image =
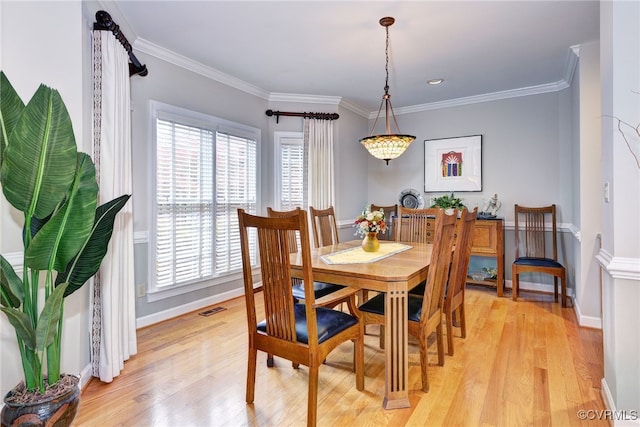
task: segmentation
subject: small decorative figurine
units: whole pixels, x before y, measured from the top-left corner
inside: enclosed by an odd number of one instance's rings
[[[487,201],[483,208],[482,213],[486,216],[490,215],[495,216],[497,215],[497,211],[501,208],[501,203],[498,199],[498,198],[497,194],[494,194],[492,198]]]

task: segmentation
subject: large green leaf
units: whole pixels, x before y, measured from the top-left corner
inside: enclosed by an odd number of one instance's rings
[[[77,153],[78,162],[76,175],[65,202],[43,226],[35,235],[25,253],[25,262],[30,268],[40,270],[48,270],[53,258],[53,268],[58,271],[64,271],[68,263],[80,251],[91,232],[96,209],[98,188],[95,175],[95,168],[87,153]]]
[[[48,216],[59,204],[73,181],[76,167],[76,145],[70,118],[62,99],[57,91],[41,85],[20,115],[10,135],[4,153],[1,172],[1,178],[6,199],[17,209],[25,213],[27,217],[35,216],[41,218]]]
[[[61,318],[62,310],[61,310],[64,300],[64,293],[68,284],[64,283],[56,288],[48,297],[39,317],[35,333],[36,350],[41,353],[53,342],[58,332],[58,322]]]
[[[64,282],[69,282],[65,295],[65,297],[71,294],[81,287],[85,282],[97,272],[107,251],[110,238],[112,234],[116,215],[124,206],[130,197],[130,195],[123,195],[98,207],[95,213],[95,220],[91,235],[85,246],[81,251],[76,259],[72,260],[67,267],[64,273],[60,273],[56,280],[56,286]]]
[[[35,331],[31,323],[28,315],[17,309],[9,307],[0,307],[0,310],[5,313],[9,321],[14,328],[17,334],[23,342],[26,347],[35,351],[36,345]]]
[[[18,308],[24,300],[24,292],[22,280],[18,277],[10,263],[0,254],[0,304],[4,306]]]
[[[8,135],[10,135],[21,113],[24,108],[24,104],[8,80],[4,72],[0,71],[0,166],[2,163],[3,153],[8,141]]]

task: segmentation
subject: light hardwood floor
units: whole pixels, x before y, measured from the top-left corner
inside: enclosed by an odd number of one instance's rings
[[[357,392],[352,367],[352,345],[346,343],[331,353],[320,371],[318,406],[318,426],[572,426],[576,425],[607,426],[606,421],[580,421],[578,410],[605,410],[600,393],[600,381],[603,376],[602,336],[600,331],[578,327],[573,309],[560,307],[551,296],[523,292],[519,302],[495,297],[495,290],[468,286],[466,295],[468,338],[462,339],[455,327],[455,356],[446,356],[444,367],[437,366],[436,345],[430,346],[430,393],[420,391],[420,368],[417,342],[410,342],[410,408],[386,411],[381,407],[384,390],[384,354],[378,347],[377,326],[368,326],[365,351],[365,391]],[[138,331],[138,354],[126,362],[124,372],[109,385],[93,379],[83,391],[75,426],[306,426],[307,368],[293,369],[290,362],[276,358],[275,368],[266,368],[266,355],[259,353],[255,400],[250,406],[245,403],[247,333],[244,300],[240,298],[219,304],[227,309],[205,318],[195,312],[148,327]]]

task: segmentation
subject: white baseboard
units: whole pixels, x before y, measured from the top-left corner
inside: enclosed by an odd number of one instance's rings
[[[573,289],[569,288],[567,292],[568,297],[572,299],[574,310],[579,326],[598,329],[602,329],[602,319],[598,317],[588,316],[582,314],[579,306],[576,301]],[[533,282],[527,282],[520,280],[520,290],[526,290],[553,294],[554,290],[553,284],[545,284]],[[505,287],[512,288],[512,280],[505,280]]]
[[[82,391],[92,377],[92,367],[90,362],[81,372],[80,375],[80,381],[79,386]]]
[[[572,298],[573,302],[574,310],[579,325],[583,327],[587,327],[597,329],[602,329],[602,320],[600,317],[588,316],[582,314],[580,308],[579,303],[578,305],[575,298]]]
[[[196,301],[159,312],[146,316],[141,317],[136,319],[136,328],[138,329],[194,311],[238,297],[244,295],[244,288],[239,288],[230,291],[215,295]]]
[[[601,383],[601,396],[607,409],[608,420],[613,421],[613,427],[640,427],[640,418],[638,412],[629,411],[625,414],[625,411],[617,409],[605,378],[602,378]],[[618,418],[624,418],[625,415],[628,417],[632,417],[635,419],[615,419]],[[604,417],[600,418],[604,420]]]
[[[549,293],[553,294],[554,290],[553,284],[546,284],[534,282],[529,282],[521,280],[519,282],[519,289],[522,291],[533,291],[538,292]],[[505,280],[505,287],[511,289],[512,289],[512,280]],[[572,289],[567,289],[568,296],[572,296]]]

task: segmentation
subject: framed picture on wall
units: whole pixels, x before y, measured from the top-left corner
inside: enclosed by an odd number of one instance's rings
[[[462,191],[477,192],[482,191],[482,135],[425,140],[425,174],[425,192],[457,192]]]

